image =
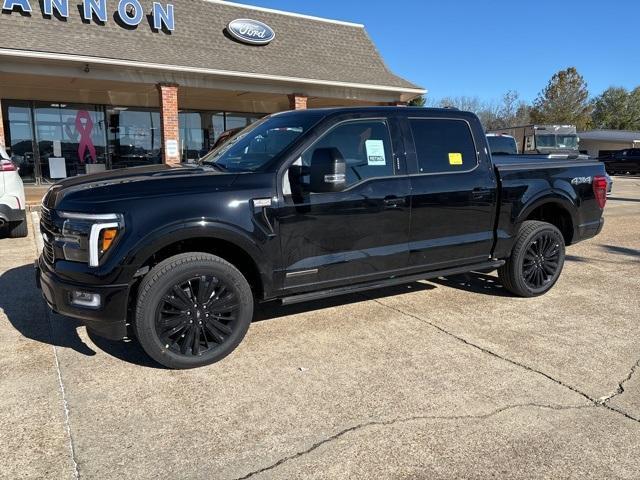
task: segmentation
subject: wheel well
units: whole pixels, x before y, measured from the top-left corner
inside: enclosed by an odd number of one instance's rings
[[[164,260],[180,253],[193,252],[201,252],[213,254],[227,261],[233,265],[244,275],[256,297],[260,298],[263,292],[263,286],[261,277],[257,266],[252,258],[245,250],[230,242],[223,240],[212,238],[192,238],[179,241],[164,247],[145,261],[141,268],[148,267],[151,269],[156,265]]]
[[[555,203],[547,203],[538,207],[531,212],[525,220],[536,220],[549,223],[557,227],[562,234],[566,245],[570,245],[573,237],[573,222],[571,216],[567,210],[561,206]]]

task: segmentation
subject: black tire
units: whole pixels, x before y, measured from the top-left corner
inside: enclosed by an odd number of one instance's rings
[[[523,297],[533,297],[542,295],[549,291],[557,281],[563,268],[565,256],[565,246],[564,239],[560,231],[555,226],[545,222],[537,221],[524,221],[520,228],[510,257],[504,265],[498,269],[498,274],[503,286],[513,294]]]
[[[207,253],[185,253],[170,258],[157,265],[148,273],[140,284],[134,326],[137,338],[147,354],[162,365],[174,369],[186,369],[199,367],[220,361],[234,350],[245,336],[253,317],[254,301],[251,289],[243,274],[225,260]]]
[[[28,225],[26,219],[19,222],[16,222],[9,224],[9,238],[23,238],[28,236]]]

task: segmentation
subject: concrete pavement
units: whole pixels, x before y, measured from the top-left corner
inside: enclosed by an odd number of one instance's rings
[[[496,275],[473,274],[290,307],[264,306],[238,351],[219,364],[189,372],[163,370],[149,360],[135,343],[123,344],[90,337],[74,320],[47,314],[33,284],[31,264],[36,250],[34,238],[0,241],[0,418],[0,478],[184,478],[188,479],[347,478],[638,478],[640,470],[640,345],[637,336],[640,313],[640,178],[615,178],[613,194],[607,205],[605,230],[598,238],[568,248],[568,260],[558,285],[545,297],[524,300],[511,297],[498,285]]]

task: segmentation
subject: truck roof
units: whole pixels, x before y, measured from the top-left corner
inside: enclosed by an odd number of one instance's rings
[[[556,130],[563,129],[568,129],[577,130],[575,125],[548,124],[527,124],[523,125],[519,125],[506,127],[497,129],[492,129],[488,132],[499,132],[512,129],[525,128],[532,128],[535,130],[539,130],[552,129]]]
[[[302,110],[292,110],[280,112],[272,114],[274,116],[310,116],[327,117],[335,115],[346,114],[386,114],[396,111],[411,115],[422,116],[433,116],[437,117],[452,116],[459,118],[477,118],[473,112],[464,111],[453,108],[436,108],[416,107],[394,106],[367,106],[365,107],[339,107],[317,108]]]

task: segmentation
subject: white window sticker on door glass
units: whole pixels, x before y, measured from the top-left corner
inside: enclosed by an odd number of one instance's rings
[[[386,165],[386,160],[384,144],[383,140],[366,140],[365,145],[366,149],[367,159],[368,165],[373,166],[382,166]]]

